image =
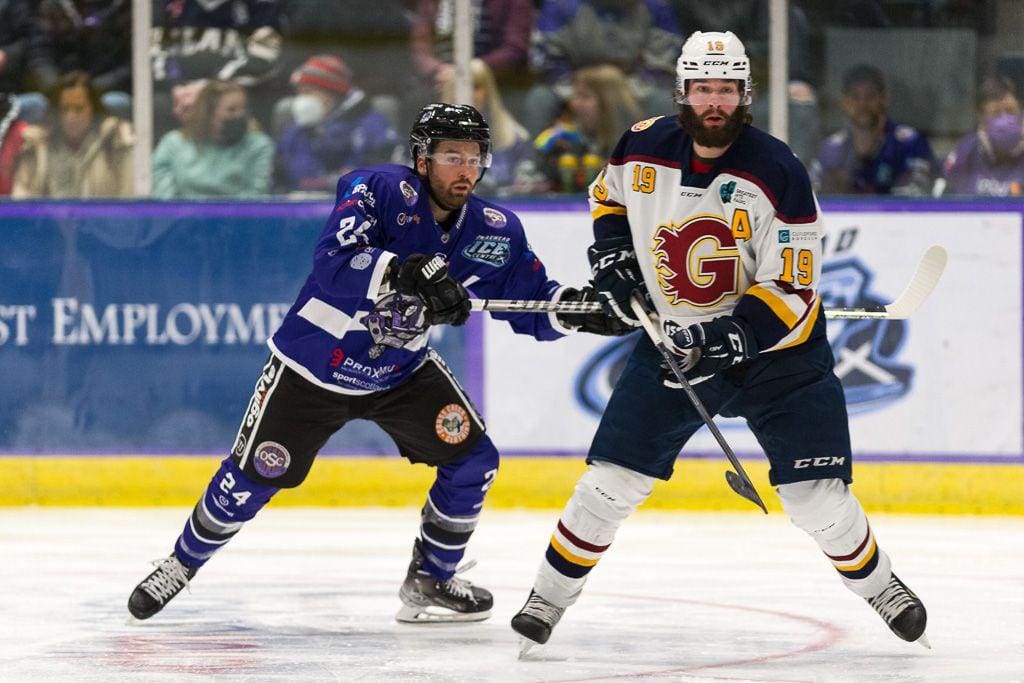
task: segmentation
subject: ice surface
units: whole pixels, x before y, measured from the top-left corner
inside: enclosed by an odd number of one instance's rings
[[[190,588],[150,621],[130,623],[125,605],[132,587],[150,571],[147,561],[167,555],[189,509],[0,509],[0,680],[152,681],[158,680],[513,681],[986,681],[1024,681],[1024,518],[872,517],[873,530],[901,577],[927,603],[931,651],[895,638],[865,602],[847,591],[812,541],[779,514],[638,513],[626,522],[577,604],[569,609],[548,644],[517,660],[518,643],[507,622],[526,598],[558,512],[485,511],[467,556],[480,560],[466,577],[494,591],[496,604],[491,620],[478,624],[404,625],[393,620],[418,518],[418,510],[276,509],[271,505],[200,572]]]

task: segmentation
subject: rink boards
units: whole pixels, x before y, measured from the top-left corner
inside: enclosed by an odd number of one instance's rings
[[[267,351],[264,343],[308,273],[310,248],[330,207],[319,204],[125,204],[9,204],[0,206],[7,236],[0,267],[0,455],[5,484],[0,505],[191,505],[230,442]],[[907,322],[831,321],[829,334],[847,397],[855,456],[855,487],[866,506],[879,511],[1024,514],[1024,411],[1022,407],[1021,202],[830,201],[824,204],[828,228],[821,293],[830,307],[885,303],[899,294],[927,245],[940,242],[950,253],[950,266],[930,300]],[[569,495],[618,369],[635,339],[611,340],[583,335],[544,345],[511,333],[505,324],[475,315],[465,328],[438,328],[432,338],[483,413],[505,461],[488,503],[497,507],[560,507]],[[431,473],[400,461],[387,437],[367,423],[354,423],[329,442],[305,485],[277,496],[278,505],[419,505]],[[572,285],[586,280],[589,220],[581,200],[516,205],[532,244],[552,276]],[[725,465],[712,440],[701,432],[682,453],[673,481],[659,487],[646,506],[667,509],[745,509],[721,478]],[[774,502],[759,447],[742,424],[724,420],[720,425],[771,506]]]

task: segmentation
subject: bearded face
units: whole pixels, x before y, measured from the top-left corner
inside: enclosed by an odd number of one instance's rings
[[[698,114],[693,105],[679,104],[678,120],[682,128],[692,137],[695,143],[703,147],[720,148],[728,147],[739,135],[745,123],[749,122],[749,108],[745,105],[736,107],[731,114],[727,114],[721,107],[710,105],[701,108],[702,112]]]

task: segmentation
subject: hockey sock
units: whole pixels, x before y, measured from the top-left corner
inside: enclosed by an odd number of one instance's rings
[[[548,602],[563,608],[574,603],[582,590],[587,576],[609,547],[619,526],[650,494],[655,479],[609,462],[598,461],[592,463],[578,482],[556,526],[534,584],[535,591]]]
[[[867,598],[877,595],[885,588],[891,575],[891,565],[887,554],[879,548],[862,507],[845,482],[838,478],[779,485],[778,492],[783,506],[793,523],[811,536],[831,562],[848,588],[857,595]]]
[[[436,479],[428,494],[421,515],[420,535],[424,560],[422,569],[438,579],[446,580],[452,577],[464,555],[469,539],[477,525],[485,494],[497,475],[499,456],[490,438],[485,435],[473,450],[461,459],[437,467]]]
[[[220,467],[195,507],[175,545],[174,554],[186,565],[198,569],[237,533],[245,522],[253,518],[279,489],[252,481],[236,465],[229,456],[223,460]]]

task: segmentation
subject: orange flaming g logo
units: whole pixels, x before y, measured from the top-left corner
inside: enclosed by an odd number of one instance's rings
[[[730,228],[722,217],[702,213],[679,224],[672,222],[660,225],[654,233],[652,251],[659,288],[673,306],[683,304],[699,308],[713,307],[728,296],[737,294],[739,290],[739,252]]]

